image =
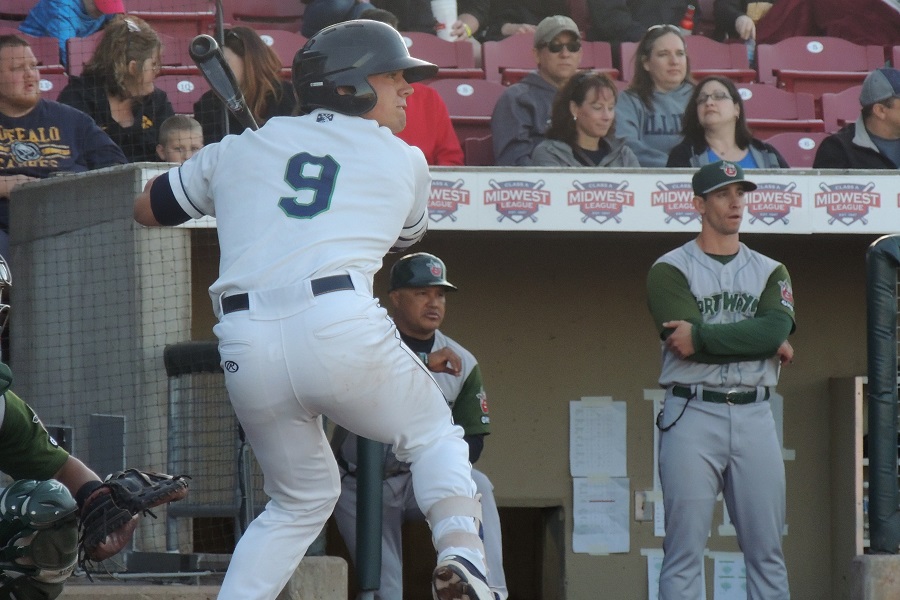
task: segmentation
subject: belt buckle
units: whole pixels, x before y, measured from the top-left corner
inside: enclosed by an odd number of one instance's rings
[[[733,399],[741,395],[743,392],[735,389],[731,389],[724,393],[726,402],[729,405],[734,406],[734,401]]]

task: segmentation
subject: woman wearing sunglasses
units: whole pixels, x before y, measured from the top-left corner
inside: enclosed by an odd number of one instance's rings
[[[557,94],[552,110],[551,124],[546,134],[546,139],[537,146],[532,154],[532,164],[536,166],[603,167],[640,167],[638,160],[625,143],[614,135],[615,113],[617,90],[614,83],[604,74],[585,72],[572,78]]]
[[[671,150],[667,163],[667,167],[699,167],[722,159],[741,165],[744,169],[761,168],[789,168],[788,164],[774,147],[753,137],[747,123],[742,99],[732,80],[721,76],[710,76],[700,81],[692,94],[684,117],[683,140]]]
[[[665,167],[670,150],[681,140],[682,118],[694,87],[692,81],[684,39],[678,28],[671,25],[657,25],[647,30],[638,45],[635,55],[634,75],[627,90],[621,95],[617,108],[617,126],[619,134],[634,152],[642,167]]]

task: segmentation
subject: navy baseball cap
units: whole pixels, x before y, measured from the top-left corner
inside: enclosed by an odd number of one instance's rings
[[[861,106],[867,107],[894,97],[900,97],[900,70],[892,68],[880,68],[873,71],[867,75],[862,85],[859,100]]]
[[[745,178],[743,170],[740,165],[727,161],[719,161],[701,167],[692,177],[692,187],[695,195],[702,196],[733,183],[740,183],[745,191],[754,191],[758,186]]]

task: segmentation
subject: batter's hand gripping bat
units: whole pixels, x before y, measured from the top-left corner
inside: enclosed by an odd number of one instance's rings
[[[222,51],[214,38],[204,33],[193,38],[190,44],[189,51],[190,55],[211,87],[212,91],[222,100],[228,109],[238,120],[243,126],[256,131],[259,127],[248,107],[231,69],[225,60]]]

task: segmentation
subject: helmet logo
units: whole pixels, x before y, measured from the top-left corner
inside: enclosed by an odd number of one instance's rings
[[[428,266],[432,275],[437,278],[441,278],[443,274],[443,270],[440,264],[432,261],[428,263]]]

